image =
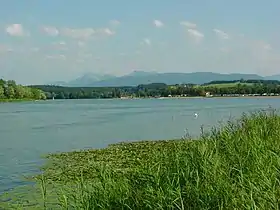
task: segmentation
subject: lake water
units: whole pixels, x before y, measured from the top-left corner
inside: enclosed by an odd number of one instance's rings
[[[244,112],[268,108],[269,105],[276,109],[280,108],[280,98],[231,98],[227,99],[223,98],[217,99],[197,98],[195,99],[161,99],[117,100],[60,100],[37,102],[15,103],[8,103],[0,104],[0,194],[7,190],[17,186],[26,184],[20,177],[38,172],[38,168],[43,162],[41,156],[45,154],[61,151],[68,151],[86,148],[100,148],[121,141],[169,139],[180,138],[185,134],[186,127],[192,135],[198,135],[200,130],[201,125],[208,126],[212,126],[216,124],[221,120],[227,120],[231,117],[238,117]],[[194,118],[194,113],[198,113],[198,117]]]

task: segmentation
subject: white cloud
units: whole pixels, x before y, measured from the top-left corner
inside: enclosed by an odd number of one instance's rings
[[[197,30],[195,29],[189,29],[187,30],[189,35],[197,42],[201,41],[204,37],[204,34],[203,34]]]
[[[258,60],[269,59],[269,56],[270,58],[272,54],[275,54],[275,52],[273,52],[273,50],[270,44],[264,41],[252,41],[248,47],[249,47],[252,55]]]
[[[115,27],[119,25],[120,25],[120,21],[116,20],[112,20],[110,21],[110,25],[111,25]]]
[[[1,45],[0,43],[0,53],[12,52],[15,51],[11,48],[5,45]]]
[[[194,23],[187,21],[181,21],[180,24],[181,25],[187,28],[187,33],[188,31],[189,36],[197,42],[199,42],[204,38],[204,34],[199,31],[195,28],[198,26]]]
[[[36,47],[32,47],[34,48],[31,48],[31,52],[38,52],[40,49]]]
[[[66,60],[66,56],[62,54],[58,55],[57,57],[64,60],[65,58]]]
[[[99,29],[97,30],[97,34],[99,34],[104,35],[102,34],[106,35],[109,35],[110,36],[115,34],[115,32],[108,28],[102,28],[104,29]]]
[[[81,41],[78,41],[77,45],[80,47],[84,47],[85,46],[85,42]]]
[[[54,37],[59,35],[68,37],[76,39],[81,39],[83,40],[88,39],[94,36],[110,36],[115,34],[115,32],[108,28],[96,28],[98,29],[88,27],[86,28],[67,28],[69,27],[61,28],[59,29],[53,26],[45,26],[41,28],[43,32],[50,36],[54,36]],[[116,19],[110,24],[115,24],[115,25],[119,24]]]
[[[66,42],[62,41],[58,42],[56,42],[52,43],[52,46],[57,50],[68,50],[67,45],[66,47]]]
[[[90,28],[62,28],[61,31],[61,35],[73,38],[82,39],[87,39],[94,35],[97,32],[94,29]]]
[[[57,45],[60,46],[58,45],[62,46],[66,45],[66,42],[62,41],[58,41],[60,42],[54,42],[51,44],[56,45]]]
[[[65,45],[67,44],[63,41],[62,41],[57,44],[61,45]]]
[[[266,43],[263,44],[263,49],[266,50],[272,50],[272,48],[270,44]]]
[[[93,56],[93,54],[89,53],[78,53],[78,56],[83,59],[86,59],[94,57]]]
[[[151,45],[151,40],[147,38],[146,38],[143,40],[146,45]]]
[[[229,39],[230,37],[227,33],[221,30],[217,29],[213,29],[213,30],[220,39]]]
[[[221,49],[220,47],[220,51],[224,53],[229,53],[230,51],[230,49],[226,47],[222,47]]]
[[[250,49],[246,56],[250,56],[249,59],[251,56],[251,62],[260,73],[265,74],[272,74],[279,73],[280,60],[280,56],[279,51],[273,49],[271,45],[268,43],[264,41],[252,41],[250,45],[248,46]]]
[[[108,28],[101,28],[97,29],[91,28],[64,28],[62,29],[61,30],[61,35],[77,39],[84,39],[82,40],[88,39],[95,36],[111,36],[115,34],[115,32]]]
[[[60,55],[46,55],[45,58],[46,60],[50,59],[61,60],[65,60],[66,58],[66,56],[62,54],[58,54]]]
[[[28,32],[24,30],[22,25],[20,24],[12,24],[8,26],[7,25],[6,31],[9,35],[14,36],[24,36],[28,35]]]
[[[42,28],[43,32],[50,36],[54,36],[54,37],[59,35],[59,31],[56,27],[50,26],[43,26]]]
[[[165,25],[159,20],[154,20],[153,22],[156,27],[159,28],[163,27]]]
[[[181,20],[180,25],[184,26],[188,28],[195,28],[198,26],[196,24],[191,22],[186,21],[182,21]]]
[[[76,62],[80,63],[84,63],[86,61],[83,59],[77,59]]]
[[[246,36],[242,33],[241,33],[237,35],[239,36],[237,37],[243,38]]]
[[[244,48],[250,49],[252,51],[256,53],[268,52],[273,51],[273,49],[271,45],[267,42],[263,40],[252,40],[248,39],[246,40],[242,43]]]

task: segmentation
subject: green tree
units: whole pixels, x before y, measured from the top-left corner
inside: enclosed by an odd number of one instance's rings
[[[15,93],[15,98],[20,99],[24,98],[25,94],[25,92],[26,92],[24,87],[20,85],[16,85],[14,89]]]
[[[0,99],[6,99],[4,98],[11,99],[46,99],[46,94],[41,90],[34,88],[26,87],[21,85],[17,85],[15,81],[14,80],[10,80],[6,81],[2,79],[0,79]]]
[[[31,98],[36,99],[41,99],[41,91],[37,89],[32,89],[32,91],[33,97]]]
[[[16,98],[15,97],[15,91],[13,86],[12,85],[8,85],[5,89],[5,93],[7,98],[12,99]]]
[[[56,98],[61,99],[65,99],[65,97],[64,92],[59,92],[56,97]]]
[[[40,90],[40,96],[39,100],[46,100],[47,98],[45,93],[44,92]]]
[[[6,81],[2,79],[0,79],[0,86],[4,87],[6,85]]]
[[[4,99],[5,97],[5,92],[4,87],[0,85],[0,99]]]

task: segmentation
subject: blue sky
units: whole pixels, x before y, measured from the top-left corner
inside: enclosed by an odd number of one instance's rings
[[[134,70],[139,70],[163,72],[181,72],[210,71],[224,73],[238,72],[243,73],[256,73],[262,75],[280,74],[280,30],[279,25],[280,17],[279,12],[280,0],[260,1],[245,1],[237,0],[233,1],[219,0],[206,1],[198,0],[143,0],[139,1],[125,0],[85,0],[81,1],[67,0],[28,0],[24,1],[16,0],[2,0],[0,8],[0,76],[6,79],[14,79],[21,83],[43,83],[60,80],[70,80],[89,72],[95,73],[121,75],[127,74]]]

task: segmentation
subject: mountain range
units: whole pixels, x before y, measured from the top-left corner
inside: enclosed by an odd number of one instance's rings
[[[217,81],[222,80],[226,81],[233,80],[238,80],[242,79],[246,80],[250,80],[254,79],[259,80],[280,80],[280,75],[265,76],[265,77],[255,74],[247,74],[237,73],[225,74],[209,72],[178,73],[163,73],[140,71],[134,71],[127,75],[117,77],[112,75],[104,74],[88,73],[74,80],[67,82],[62,81],[50,83],[50,84],[55,85],[65,86],[72,87],[107,87],[130,86],[136,86],[140,84],[159,83],[164,83],[170,85],[175,84],[188,83],[197,84],[201,84],[213,81]]]

